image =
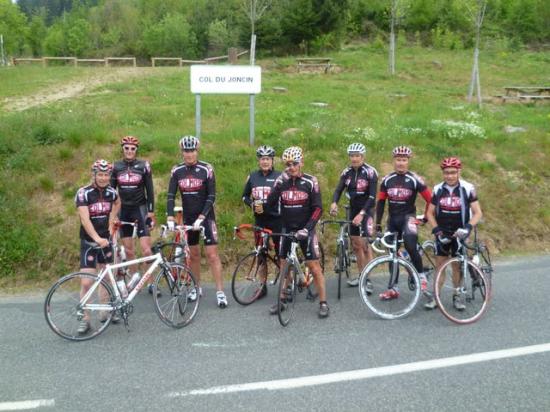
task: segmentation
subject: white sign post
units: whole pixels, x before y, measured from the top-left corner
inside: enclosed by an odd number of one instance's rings
[[[224,66],[192,65],[190,72],[190,78],[191,92],[195,94],[196,108],[196,136],[200,139],[201,129],[201,94],[247,94],[252,97],[261,92],[261,67],[257,66],[240,66],[236,65]],[[250,144],[254,145],[254,111],[251,105],[250,112]]]

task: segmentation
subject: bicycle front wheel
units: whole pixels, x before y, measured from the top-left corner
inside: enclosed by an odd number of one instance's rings
[[[368,264],[362,271],[359,281],[359,292],[362,299],[366,306],[379,317],[390,320],[402,318],[408,315],[415,307],[420,297],[420,282],[418,274],[412,265],[407,261],[401,258],[394,259],[390,256],[383,256],[375,259]],[[399,279],[404,287],[399,287]],[[394,292],[388,293],[391,289]]]
[[[198,310],[200,299],[200,293],[194,277],[189,268],[182,264],[171,262],[166,262],[160,270],[155,281],[153,294],[155,309],[162,322],[171,327],[176,328],[181,328],[187,326],[194,318]],[[196,299],[192,300],[189,295],[194,289],[196,293]]]
[[[434,281],[435,285],[435,296],[438,306],[445,317],[453,322],[460,324],[469,324],[478,320],[483,314],[487,310],[490,296],[490,282],[484,272],[479,269],[479,267],[469,260],[465,263],[458,258],[453,258],[446,262],[439,270]],[[463,275],[463,264],[467,264],[466,276]],[[452,272],[453,265],[458,267],[458,271]]]
[[[282,272],[279,282],[278,309],[278,319],[282,326],[287,326],[289,323],[293,315],[296,302],[298,286],[298,269],[291,263],[287,263]]]
[[[98,276],[88,273],[76,272],[63,277],[54,284],[49,291],[45,300],[44,311],[47,324],[56,334],[66,339],[74,341],[82,341],[91,339],[99,335],[108,327],[115,312],[115,297],[111,287],[103,279],[97,286]],[[86,301],[82,300],[87,289],[96,288]],[[83,322],[87,322],[87,327],[84,328]]]
[[[276,273],[276,267],[274,263],[264,255],[258,255],[256,251],[251,253],[243,257],[238,263],[233,274],[232,279],[231,288],[234,299],[241,305],[248,305],[257,300],[260,295],[269,275]]]

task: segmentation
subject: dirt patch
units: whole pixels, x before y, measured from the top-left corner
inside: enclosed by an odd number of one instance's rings
[[[3,109],[7,111],[23,111],[28,109],[62,100],[94,94],[94,90],[106,84],[122,82],[130,79],[162,74],[166,73],[165,69],[161,70],[150,68],[143,68],[122,68],[100,69],[95,73],[88,77],[39,90],[28,96],[9,98],[4,99]]]

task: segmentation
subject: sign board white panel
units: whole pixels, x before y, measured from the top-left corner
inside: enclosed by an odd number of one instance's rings
[[[259,94],[261,91],[261,66],[230,65],[224,66],[192,65],[190,71],[191,92],[194,94]]]

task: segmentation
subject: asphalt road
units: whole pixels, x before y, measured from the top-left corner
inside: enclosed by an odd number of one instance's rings
[[[446,364],[449,357],[477,354],[484,360],[490,352],[550,343],[550,256],[502,260],[495,265],[494,294],[490,309],[478,323],[466,326],[453,325],[437,311],[427,312],[420,307],[406,319],[395,321],[378,320],[361,302],[356,289],[344,288],[343,300],[337,301],[335,279],[329,279],[330,318],[322,320],[317,318],[317,304],[300,300],[292,323],[285,329],[266,311],[276,295],[272,289],[268,297],[248,307],[241,307],[232,300],[226,310],[216,308],[214,289],[206,288],[197,319],[183,330],[173,330],[158,321],[149,295],[138,296],[135,311],[130,320],[130,333],[122,325],[113,325],[102,335],[92,341],[75,343],[63,340],[49,330],[43,315],[44,293],[0,299],[0,411],[21,407],[33,407],[40,411],[157,411],[185,410],[202,411],[282,411],[365,411],[462,411],[539,411],[550,410],[550,344],[535,353],[512,357],[506,352],[496,359],[458,365]],[[262,382],[261,388],[226,386]],[[383,368],[411,363],[413,371],[404,374],[406,367]],[[329,373],[329,384],[321,381]],[[426,361],[441,359],[433,364]],[[288,382],[292,378],[305,378]]]

